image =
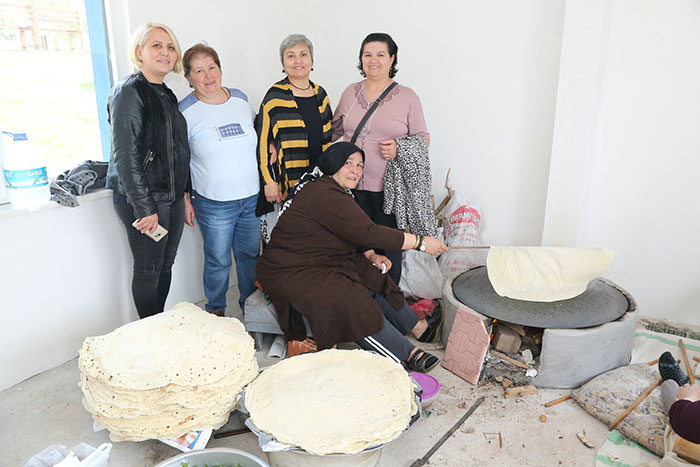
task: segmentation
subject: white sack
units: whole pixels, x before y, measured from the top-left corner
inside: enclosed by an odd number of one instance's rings
[[[448,276],[455,272],[469,269],[475,266],[484,265],[486,261],[487,249],[459,249],[453,247],[474,246],[482,246],[481,234],[482,212],[480,206],[472,201],[464,194],[456,191],[445,207],[438,214],[446,218],[444,223],[445,243],[451,248],[449,252],[442,254],[439,260],[439,266],[444,276]]]
[[[442,298],[442,290],[445,280],[444,276],[441,271],[436,257],[425,253],[414,250],[409,250],[404,252],[402,262],[402,272],[399,286],[403,292],[415,298],[436,299]]]

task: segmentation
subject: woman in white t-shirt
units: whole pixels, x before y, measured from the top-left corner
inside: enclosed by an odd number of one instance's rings
[[[180,110],[187,121],[191,160],[190,164],[193,190],[191,202],[186,202],[186,222],[192,226],[196,215],[204,241],[204,290],[207,297],[206,311],[224,316],[233,250],[240,294],[239,306],[243,309],[246,298],[255,291],[255,265],[260,251],[260,236],[259,217],[255,216],[256,201],[260,190],[256,156],[257,137],[254,127],[255,114],[245,94],[239,90],[222,86],[220,61],[216,50],[203,43],[198,43],[188,49],[183,56],[184,73],[194,91],[180,102]]]

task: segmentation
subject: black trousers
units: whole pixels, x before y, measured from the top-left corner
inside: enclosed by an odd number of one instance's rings
[[[387,215],[383,212],[384,192],[376,192],[361,190],[352,190],[355,199],[358,204],[368,216],[373,221],[377,224],[393,228],[397,227],[395,216],[392,214]],[[392,263],[392,267],[388,273],[394,282],[398,285],[400,280],[402,267],[402,250],[386,250],[376,249],[375,251],[380,254],[384,254]]]
[[[136,220],[133,210],[126,197],[114,191],[113,198],[114,208],[125,227],[134,262],[132,284],[132,295],[140,318],[144,318],[163,311],[170,286],[172,267],[174,263],[178,246],[184,229],[184,195],[179,197],[173,202],[157,202],[157,209],[159,224],[168,230],[168,234],[158,242],[139,232],[132,224]]]
[[[414,346],[406,337],[417,324],[419,319],[406,303],[398,310],[394,309],[383,294],[369,290],[369,292],[381,308],[384,316],[384,324],[382,330],[375,334],[356,341],[356,342],[362,349],[374,351],[399,363],[407,360]]]

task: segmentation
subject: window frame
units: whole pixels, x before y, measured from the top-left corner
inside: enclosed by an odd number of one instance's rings
[[[111,149],[110,132],[107,111],[107,100],[113,84],[113,76],[110,64],[109,42],[107,33],[105,9],[103,1],[84,0],[93,70],[98,120],[103,157],[103,161],[109,161]]]

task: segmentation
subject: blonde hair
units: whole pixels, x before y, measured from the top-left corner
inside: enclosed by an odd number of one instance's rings
[[[170,37],[173,43],[177,56],[173,71],[178,74],[182,69],[182,52],[178,41],[172,29],[165,25],[160,23],[151,22],[147,22],[135,30],[135,31],[132,37],[130,49],[130,59],[134,66],[140,70],[141,70],[143,63],[138,57],[136,52],[137,48],[143,48],[150,32],[155,29],[160,29],[166,32]]]

